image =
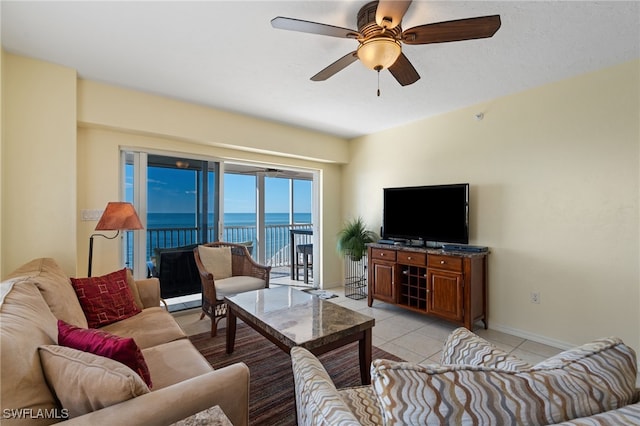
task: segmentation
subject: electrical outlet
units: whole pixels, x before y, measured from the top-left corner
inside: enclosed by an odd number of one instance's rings
[[[531,292],[530,295],[530,302],[535,304],[539,304],[540,302],[540,293],[538,292]]]

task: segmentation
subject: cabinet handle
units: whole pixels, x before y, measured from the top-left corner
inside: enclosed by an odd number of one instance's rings
[[[441,264],[445,264],[446,263],[445,260],[441,260],[440,263]]]
[[[385,254],[384,253],[380,253],[380,255],[382,258]]]
[[[410,256],[407,257],[408,260],[412,260],[412,257]]]

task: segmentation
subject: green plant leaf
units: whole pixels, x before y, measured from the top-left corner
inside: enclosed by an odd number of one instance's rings
[[[366,244],[373,242],[377,240],[377,236],[374,232],[367,230],[364,221],[360,216],[347,222],[343,228],[338,234],[337,249],[340,254],[344,256],[350,256],[355,261],[360,260],[366,253],[367,248]]]

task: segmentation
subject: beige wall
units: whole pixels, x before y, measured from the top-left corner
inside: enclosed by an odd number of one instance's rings
[[[471,243],[491,247],[489,266],[489,327],[552,344],[568,346],[602,336],[619,335],[636,350],[640,349],[639,203],[640,89],[640,61],[633,62],[546,86],[352,141],[350,163],[345,168],[343,178],[343,203],[346,217],[361,214],[373,229],[380,229],[383,187],[467,182],[471,184]],[[533,290],[541,293],[541,304],[531,304],[528,297]],[[475,121],[474,114],[484,112],[484,121]]]
[[[78,212],[83,209],[103,209],[107,202],[119,198],[119,150],[121,146],[159,149],[174,152],[206,155],[224,159],[260,161],[282,166],[298,167],[318,171],[321,178],[320,232],[322,236],[318,260],[323,263],[321,284],[325,287],[341,285],[341,261],[335,251],[335,230],[340,222],[340,163],[347,161],[348,149],[347,140],[151,95],[78,79],[74,70],[14,55],[7,54],[3,59],[2,81],[5,88],[2,98],[4,106],[2,156],[2,220],[0,245],[4,254],[1,263],[3,276],[27,261],[40,256],[53,256],[70,275],[86,276],[88,244],[95,222],[80,222]],[[94,275],[119,268],[118,242],[96,238],[94,255]]]
[[[336,233],[345,218],[362,215],[374,231],[381,222],[382,188],[387,186],[471,182],[471,243],[490,246],[489,327],[553,344],[568,345],[611,334],[619,335],[638,350],[640,346],[639,214],[638,199],[640,194],[639,61],[553,84],[346,143],[337,138],[77,79],[74,70],[9,54],[2,56],[2,126],[0,220],[1,276],[38,255],[55,257],[69,274],[85,275],[88,241],[94,222],[79,222],[78,210],[103,208],[106,202],[118,197],[118,147],[146,147],[235,159],[245,159],[319,170],[321,195],[323,283],[327,288],[341,282],[341,263],[335,252]],[[108,240],[96,241],[95,273],[110,271],[119,266]],[[531,290],[541,292],[540,305],[528,303]],[[476,112],[485,112],[484,121],[473,120]]]
[[[76,203],[76,72],[71,69],[5,53],[2,77],[3,86],[2,196],[2,230],[0,244],[2,248],[2,271],[4,275],[18,266],[36,257],[53,256],[68,273],[75,272],[76,255],[75,248],[77,220]]]
[[[86,80],[79,80],[78,119],[79,123],[118,129],[131,133],[150,134],[212,146],[239,149],[246,152],[254,152],[333,163],[346,163],[348,159],[348,147],[345,140],[316,132],[301,129],[161,97],[118,88]]]
[[[334,249],[335,243],[334,230],[340,221],[339,206],[340,194],[335,192],[333,188],[339,187],[340,169],[338,165],[278,157],[271,155],[241,152],[234,150],[191,143],[174,139],[136,134],[109,129],[80,127],[78,131],[78,199],[79,209],[102,209],[108,201],[119,199],[119,151],[121,147],[155,150],[177,153],[187,153],[223,159],[239,159],[263,162],[321,171],[321,192],[324,196],[320,206],[321,216],[320,228],[323,238],[319,252],[324,261],[323,276],[321,281],[325,287],[335,286],[341,284],[339,261]],[[93,274],[98,275],[112,271],[119,263],[119,245],[117,241],[95,238],[94,245]],[[78,241],[78,262],[81,266],[79,273],[86,274],[86,268],[88,252],[88,239],[95,226],[95,221],[79,222]]]
[[[245,117],[173,100],[109,86],[81,79],[78,86],[79,98],[78,120],[81,124],[78,133],[78,209],[101,209],[111,200],[119,199],[119,147],[160,150],[170,152],[203,155],[220,159],[254,161],[319,171],[321,200],[319,225],[321,236],[318,264],[323,265],[319,282],[326,288],[341,284],[341,263],[335,251],[335,230],[340,222],[340,182],[341,170],[337,163],[346,161],[348,153],[347,142],[338,138]],[[119,242],[96,238],[94,244],[93,275],[112,271],[119,263]],[[85,275],[88,253],[88,240],[96,222],[80,222],[77,241],[79,273]]]

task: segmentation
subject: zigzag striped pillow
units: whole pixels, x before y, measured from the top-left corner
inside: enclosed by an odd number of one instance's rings
[[[385,360],[374,360],[372,368],[372,384],[381,407],[386,425],[407,424],[453,424],[458,425],[503,424],[533,425],[552,424],[592,415],[625,406],[635,401],[636,360],[635,353],[618,339],[609,338],[568,351],[527,371],[507,371],[495,368],[465,365],[445,366],[422,366]]]

